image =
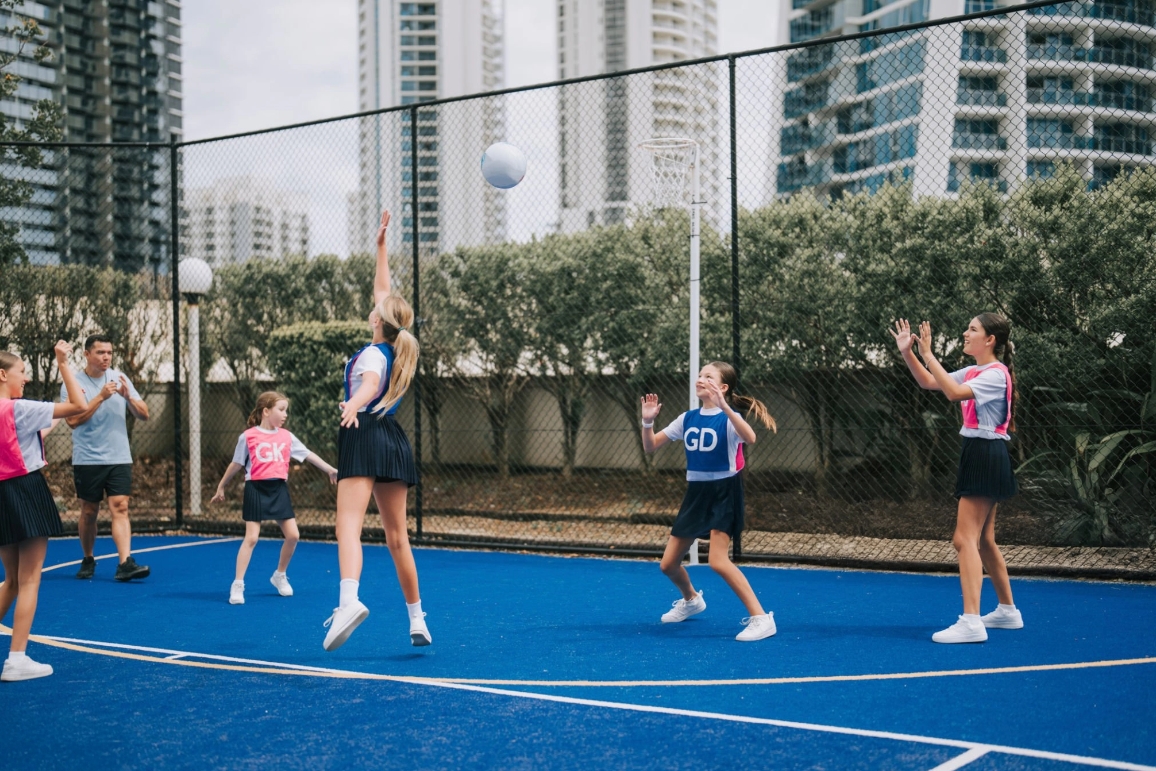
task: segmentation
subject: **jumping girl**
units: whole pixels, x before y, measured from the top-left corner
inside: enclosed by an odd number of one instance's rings
[[[642,398],[642,439],[645,452],[651,453],[670,442],[682,440],[686,451],[688,486],[661,562],[661,570],[679,589],[683,595],[661,619],[663,623],[681,622],[707,608],[701,591],[696,592],[681,561],[696,539],[710,537],[709,564],[726,582],[746,607],[750,617],[741,620],[747,628],[736,636],[737,641],[756,641],[776,634],[773,613],[765,612],[745,576],[729,558],[728,551],[732,540],[744,527],[743,444],[754,444],[757,438],[754,430],[735,409],[734,404],[775,432],[776,424],[763,403],[750,397],[733,395],[738,378],[735,369],[725,362],[715,361],[702,368],[696,382],[696,393],[704,407],[683,413],[661,432],[654,433],[653,424],[662,406],[654,393]]]
[[[55,346],[56,361],[65,385],[68,401],[61,403],[30,401],[22,399],[29,378],[23,361],[15,355],[0,350],[0,555],[6,579],[0,585],[0,619],[16,602],[9,655],[0,674],[1,681],[17,681],[49,676],[54,672],[50,665],[35,662],[26,655],[27,643],[36,609],[42,568],[49,537],[62,534],[62,525],[57,506],[40,470],[46,465],[41,431],[52,428],[54,420],[79,415],[87,409],[87,402],[68,361],[73,347],[61,340]]]
[[[1020,611],[1015,607],[1005,561],[995,541],[994,526],[998,503],[1011,497],[1018,491],[1007,447],[1009,432],[1014,430],[1015,381],[1013,367],[1013,343],[1009,340],[1010,322],[998,313],[983,313],[972,319],[963,334],[963,352],[975,359],[976,364],[950,373],[933,356],[930,323],[922,322],[919,335],[912,334],[908,320],[900,319],[890,331],[907,366],[922,389],[941,391],[950,401],[960,402],[963,414],[962,443],[955,494],[958,504],[953,546],[957,551],[963,598],[963,613],[955,624],[931,636],[938,643],[985,642],[988,628],[1017,629],[1024,627]],[[992,613],[979,617],[983,572],[986,567],[1000,604]],[[912,353],[913,342],[917,342],[923,366]]]
[[[227,468],[211,502],[218,503],[225,501],[225,489],[237,473],[245,471],[242,517],[246,524],[246,532],[237,556],[235,579],[230,587],[229,604],[244,604],[244,578],[254,549],[258,541],[263,520],[276,520],[282,531],[284,540],[277,569],[269,580],[282,597],[293,596],[286,572],[299,538],[287,483],[290,459],[310,463],[324,472],[336,483],[337,470],[313,453],[284,426],[288,416],[289,399],[277,392],[269,391],[261,394],[247,422],[248,429],[240,435],[232,461]]]
[[[412,645],[425,646],[432,642],[421,607],[417,570],[409,543],[406,522],[407,489],[418,481],[409,439],[394,416],[416,370],[419,349],[417,340],[409,330],[415,321],[412,307],[403,299],[392,294],[385,236],[391,215],[385,211],[376,237],[377,255],[373,292],[374,308],[368,317],[373,341],[352,356],[345,369],[345,401],[340,404],[341,418],[338,439],[338,476],[336,531],[341,582],[338,607],[325,623],[329,628],[323,647],[330,652],[343,644],[370,612],[358,598],[362,559],[361,532],[370,496],[375,499],[408,612]]]

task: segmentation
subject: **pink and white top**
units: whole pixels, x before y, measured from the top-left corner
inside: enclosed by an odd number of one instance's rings
[[[276,429],[265,429],[258,425],[250,428],[241,434],[232,461],[246,468],[246,480],[288,479],[290,460],[304,461],[310,453],[307,447],[290,432],[284,428]]]
[[[54,404],[49,402],[2,398],[0,402],[0,481],[22,476],[39,470],[46,465],[41,431],[52,427]]]
[[[963,437],[1010,440],[1008,429],[1010,423],[1013,385],[1009,370],[1003,363],[997,361],[982,367],[973,365],[949,374],[957,383],[969,385],[975,398],[962,401],[963,427],[960,432]]]

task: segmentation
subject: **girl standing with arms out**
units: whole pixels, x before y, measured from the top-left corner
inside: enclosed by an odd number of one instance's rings
[[[54,420],[79,415],[87,409],[87,402],[68,361],[73,349],[67,342],[59,341],[55,347],[56,361],[66,388],[68,402],[59,403],[23,400],[25,386],[30,381],[23,361],[15,355],[0,350],[0,553],[5,579],[0,585],[0,619],[16,602],[9,655],[0,674],[1,681],[17,681],[49,676],[54,672],[50,665],[35,662],[26,655],[27,643],[36,609],[42,568],[49,537],[62,534],[62,525],[57,506],[40,470],[46,465],[41,431],[52,427]]]
[[[655,434],[652,427],[661,407],[656,394],[647,394],[642,400],[642,439],[645,452],[651,453],[670,442],[682,440],[686,451],[688,487],[661,561],[661,570],[679,589],[683,595],[661,619],[663,623],[681,622],[707,608],[701,591],[696,592],[682,561],[696,539],[710,537],[709,564],[726,582],[746,607],[750,617],[741,621],[747,628],[735,637],[740,641],[754,641],[773,636],[777,631],[772,613],[765,612],[745,576],[730,559],[728,552],[732,539],[742,531],[744,524],[744,492],[741,472],[744,466],[743,444],[754,444],[757,438],[753,429],[735,409],[735,404],[774,431],[776,424],[763,403],[753,398],[733,395],[738,373],[726,362],[715,361],[703,367],[696,382],[696,393],[703,407],[683,413],[661,432]]]
[[[341,581],[338,607],[325,623],[329,628],[323,647],[330,652],[341,646],[370,612],[358,598],[362,561],[361,531],[370,497],[374,498],[407,607],[412,645],[425,646],[432,642],[421,607],[417,570],[408,539],[406,516],[407,489],[418,481],[410,441],[394,416],[416,370],[419,346],[410,330],[414,322],[413,308],[403,299],[392,294],[385,236],[391,215],[385,211],[376,237],[377,255],[373,292],[374,308],[368,317],[373,340],[350,358],[345,370],[345,401],[341,403],[341,419],[338,437],[338,466],[336,530]]]
[[[964,608],[956,623],[931,637],[937,643],[985,642],[988,628],[1018,629],[1023,627],[1021,612],[1015,607],[1005,561],[995,541],[994,526],[997,504],[1018,492],[1007,446],[1014,423],[1015,384],[1013,368],[1013,343],[1009,340],[1010,322],[998,313],[983,313],[972,319],[963,334],[963,352],[975,359],[976,364],[948,373],[933,355],[930,323],[922,321],[919,334],[912,334],[908,321],[900,318],[891,332],[908,367],[921,389],[941,391],[950,401],[960,402],[963,414],[962,444],[955,494],[958,500],[957,523],[952,542],[958,556]],[[979,613],[984,567],[991,578],[999,600],[997,609],[981,618]],[[913,343],[917,343],[924,365],[912,353]]]
[[[287,483],[290,459],[310,463],[325,472],[335,484],[338,471],[313,453],[284,426],[288,416],[289,399],[277,392],[269,391],[261,394],[247,422],[248,428],[239,438],[233,458],[224,475],[211,502],[224,502],[226,487],[237,473],[246,471],[242,515],[246,525],[246,532],[237,556],[235,579],[230,588],[229,604],[244,604],[244,577],[260,534],[261,522],[268,519],[276,520],[282,531],[284,540],[277,569],[269,580],[282,597],[293,596],[293,590],[287,579],[286,572],[299,538]]]

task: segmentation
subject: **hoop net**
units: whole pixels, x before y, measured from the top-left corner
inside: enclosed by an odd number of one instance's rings
[[[681,207],[686,204],[685,184],[688,172],[694,164],[697,144],[694,140],[683,138],[654,138],[643,143],[639,146],[650,153],[652,177],[652,202],[655,208]]]

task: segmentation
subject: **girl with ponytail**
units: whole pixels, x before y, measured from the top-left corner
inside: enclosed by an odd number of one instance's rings
[[[1022,615],[1015,606],[1005,561],[995,540],[994,525],[998,503],[1015,495],[1018,490],[1007,447],[1014,424],[1016,394],[1009,320],[997,313],[982,313],[971,320],[963,335],[963,352],[975,359],[975,365],[948,373],[933,355],[930,323],[923,321],[918,334],[913,333],[907,320],[899,319],[891,331],[902,357],[921,388],[940,391],[951,401],[961,403],[963,415],[962,444],[955,494],[958,500],[957,523],[952,543],[957,551],[963,599],[963,613],[955,624],[931,636],[938,643],[985,642],[988,628],[1022,629]],[[981,617],[979,613],[984,568],[990,576],[1000,603],[996,610]],[[916,342],[924,364],[919,363],[911,349]]]
[[[372,341],[353,355],[345,367],[345,391],[338,436],[338,477],[336,530],[340,575],[339,605],[325,624],[329,629],[323,645],[328,652],[341,646],[370,613],[358,597],[362,560],[361,533],[370,497],[375,501],[408,610],[411,643],[417,647],[432,643],[421,606],[417,570],[408,539],[406,524],[407,489],[417,483],[416,467],[408,438],[394,416],[416,370],[419,347],[414,333],[414,312],[409,303],[391,292],[386,236],[391,213],[384,211],[376,237],[377,255],[373,297],[374,307],[368,317]]]
[[[226,487],[238,473],[245,471],[242,514],[246,530],[236,560],[235,577],[230,589],[229,604],[244,604],[244,579],[254,549],[259,539],[262,520],[276,520],[284,537],[277,569],[269,580],[281,596],[293,596],[293,590],[287,578],[287,570],[299,539],[299,533],[287,483],[290,461],[308,462],[327,474],[332,482],[336,482],[337,470],[308,449],[297,437],[283,427],[288,417],[289,400],[283,395],[272,390],[260,394],[247,422],[248,428],[239,437],[233,457],[210,503],[224,502]]]
[[[682,441],[686,452],[688,486],[660,565],[662,571],[683,594],[661,618],[663,623],[680,622],[706,609],[701,590],[696,592],[681,561],[699,538],[710,538],[709,564],[726,582],[744,604],[749,614],[742,622],[747,628],[735,637],[740,641],[756,641],[776,634],[773,614],[764,610],[746,578],[731,560],[728,553],[731,542],[743,529],[745,516],[742,471],[744,465],[743,446],[757,441],[754,430],[737,410],[754,417],[773,432],[778,428],[763,403],[750,397],[734,395],[738,374],[729,363],[715,361],[703,367],[696,382],[696,394],[704,407],[684,412],[662,431],[655,433],[652,426],[662,406],[654,393],[642,398],[642,440],[648,454],[673,441]]]

